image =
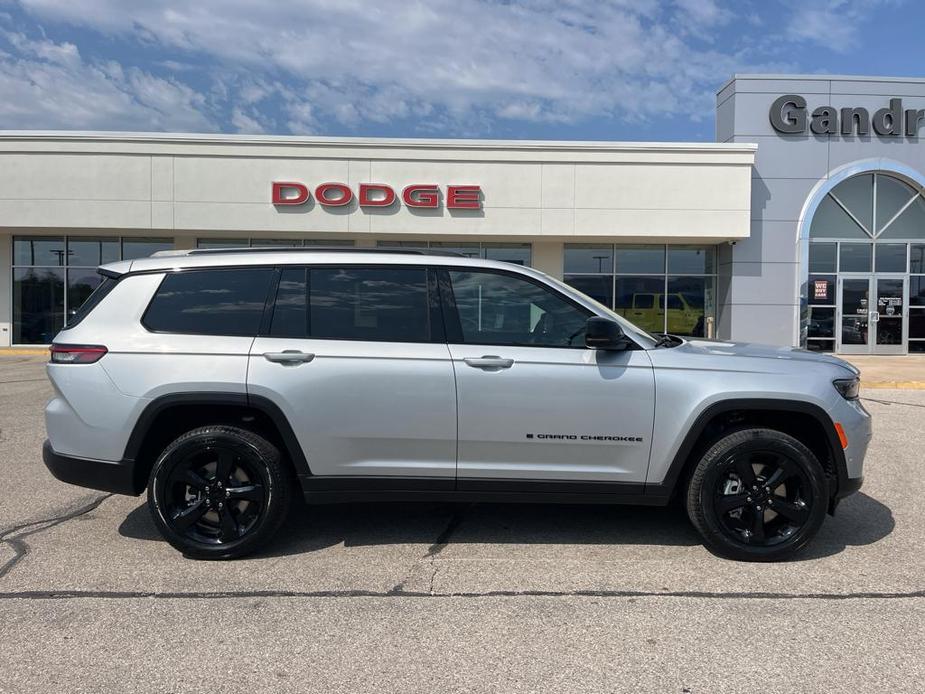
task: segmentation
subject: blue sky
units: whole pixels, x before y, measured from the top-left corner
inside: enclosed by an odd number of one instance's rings
[[[817,73],[924,76],[922,30],[925,26],[925,4],[918,0],[663,0],[289,0],[277,3],[239,0],[0,0],[0,129],[65,129],[298,134],[351,136],[712,141],[715,90],[734,72]]]

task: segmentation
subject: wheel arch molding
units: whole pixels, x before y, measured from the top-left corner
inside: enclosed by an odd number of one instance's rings
[[[714,402],[702,410],[684,437],[672,460],[664,479],[660,483],[646,484],[647,494],[671,496],[677,491],[678,484],[686,480],[692,467],[696,462],[696,454],[701,451],[705,443],[717,440],[724,426],[734,426],[739,423],[774,428],[793,434],[794,429],[800,430],[808,422],[813,422],[824,435],[822,441],[815,441],[816,446],[804,441],[815,453],[823,449],[828,457],[820,461],[830,478],[829,496],[833,497],[848,484],[846,460],[833,421],[822,407],[807,401],[770,398],[737,398]]]
[[[238,425],[268,437],[291,463],[295,474],[302,478],[312,474],[303,451],[288,420],[282,410],[269,398],[241,393],[219,392],[186,392],[165,395],[152,400],[139,415],[125,448],[123,461],[135,463],[134,484],[137,494],[144,489],[154,461],[164,446],[182,433],[202,425],[228,423],[232,420]],[[194,419],[183,419],[184,414],[195,413]]]

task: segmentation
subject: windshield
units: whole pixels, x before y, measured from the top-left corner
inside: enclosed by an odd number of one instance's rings
[[[642,346],[647,349],[654,348],[658,342],[659,338],[640,328],[615,312],[605,305],[556,278],[543,274],[546,279],[568,294],[577,294],[585,301],[591,304],[603,315],[617,322],[626,334],[633,338]]]

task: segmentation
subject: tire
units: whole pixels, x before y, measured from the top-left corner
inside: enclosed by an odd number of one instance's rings
[[[289,474],[276,447],[255,433],[234,426],[212,425],[187,432],[167,446],[154,464],[148,484],[148,504],[155,523],[164,538],[187,557],[199,559],[233,559],[249,554],[265,546],[280,528],[290,507],[292,488]]]
[[[828,482],[822,466],[810,450],[798,440],[780,431],[761,428],[748,428],[729,433],[710,447],[697,464],[689,483],[686,506],[690,520],[701,535],[707,548],[719,555],[742,561],[777,561],[789,558],[804,548],[819,530],[826,514],[828,502]]]

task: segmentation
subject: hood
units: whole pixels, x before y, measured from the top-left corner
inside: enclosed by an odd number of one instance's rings
[[[820,363],[842,367],[855,375],[859,375],[860,371],[851,364],[844,360],[834,356],[788,346],[779,346],[740,342],[732,342],[692,339],[673,349],[688,352],[699,353],[718,357],[727,356]]]

